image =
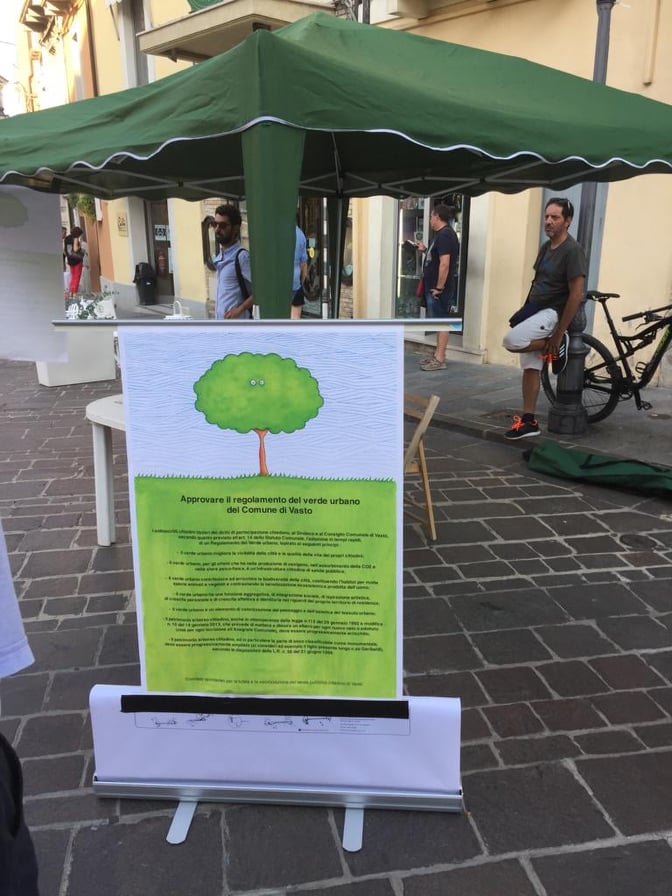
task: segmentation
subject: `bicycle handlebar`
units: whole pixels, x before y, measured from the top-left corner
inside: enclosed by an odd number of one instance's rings
[[[644,317],[647,322],[651,322],[657,320],[662,320],[665,318],[657,315],[661,312],[668,312],[672,311],[672,305],[668,305],[625,316],[621,319],[626,322]]]

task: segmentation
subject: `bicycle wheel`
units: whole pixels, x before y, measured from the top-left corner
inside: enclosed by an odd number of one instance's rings
[[[611,414],[618,404],[620,395],[621,372],[619,367],[609,350],[599,340],[585,333],[581,335],[588,350],[585,362],[582,402],[586,410],[588,423],[594,423],[603,420]],[[545,394],[551,404],[555,401],[557,392],[557,378],[552,372],[550,364],[545,364],[541,372],[541,382]]]

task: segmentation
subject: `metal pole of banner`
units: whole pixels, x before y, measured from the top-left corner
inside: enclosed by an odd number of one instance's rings
[[[558,376],[556,400],[549,411],[548,420],[548,431],[556,433],[578,435],[586,433],[587,417],[582,398],[586,348],[582,338],[586,323],[585,302],[579,310],[569,327],[570,339],[567,368]],[[586,182],[582,186],[577,235],[577,240],[585,251],[590,278],[591,257],[595,232],[595,213],[598,186],[596,182]],[[593,77],[593,81],[604,84],[606,80],[609,46],[611,12],[616,0],[595,0],[598,20]],[[601,224],[599,238],[601,243]]]

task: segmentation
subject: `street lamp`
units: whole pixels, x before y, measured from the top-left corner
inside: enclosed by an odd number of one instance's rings
[[[567,367],[558,377],[556,400],[548,412],[548,431],[555,433],[574,435],[585,434],[587,427],[587,416],[582,401],[585,356],[586,351],[582,336],[586,323],[584,302],[569,328],[570,341]],[[595,0],[598,19],[594,64],[593,81],[602,84],[606,83],[609,46],[611,11],[617,0]],[[584,250],[590,272],[591,256],[595,226],[595,214],[597,190],[597,183],[590,181],[582,185],[577,234],[577,240]]]

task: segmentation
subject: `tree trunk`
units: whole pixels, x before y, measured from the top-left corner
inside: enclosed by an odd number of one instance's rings
[[[270,475],[266,464],[266,455],[264,441],[266,435],[268,431],[255,429],[255,431],[259,438],[259,458],[260,476]]]

